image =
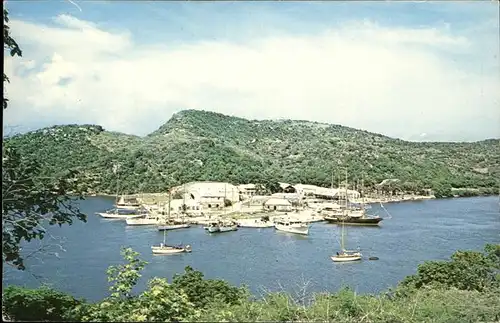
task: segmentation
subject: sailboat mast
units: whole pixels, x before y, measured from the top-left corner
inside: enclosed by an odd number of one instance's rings
[[[164,247],[166,244],[166,230],[163,230],[164,236],[163,243]]]
[[[348,188],[347,190],[348,184],[347,170],[346,168],[345,175],[345,216],[347,216],[348,210]],[[345,249],[345,228],[344,219],[342,219],[341,236],[341,250],[344,251]]]
[[[118,202],[119,186],[119,181],[118,166],[116,165],[114,165],[113,168],[114,173],[117,175],[117,186],[116,195],[115,204],[119,203]]]
[[[347,211],[348,203],[348,181],[347,170],[346,168],[345,175],[345,205]]]
[[[361,197],[361,202],[363,210],[365,209],[365,204],[364,187],[364,177],[362,177],[361,184],[361,191],[360,189]]]
[[[187,207],[185,203],[186,191],[185,186],[185,182],[183,185],[183,201],[182,210],[183,216],[185,216]]]
[[[167,213],[168,215],[168,219],[170,219],[171,205],[171,189],[169,189],[168,202],[168,209]]]

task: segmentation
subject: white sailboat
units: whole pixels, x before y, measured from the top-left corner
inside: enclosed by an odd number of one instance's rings
[[[105,212],[97,212],[97,214],[104,218],[111,219],[135,219],[142,218],[146,217],[148,213],[144,210],[119,209],[115,208],[115,209],[108,210]]]
[[[127,218],[126,220],[126,224],[130,226],[134,226],[153,225],[157,225],[160,221],[160,217],[155,217],[147,216],[143,218]]]
[[[184,253],[184,252],[188,253],[192,251],[192,249],[190,245],[183,246],[183,245],[176,246],[172,246],[166,245],[166,231],[164,231],[164,236],[163,243],[159,243],[161,244],[157,246],[151,246],[152,252],[153,254],[157,254],[168,255],[173,254]]]
[[[299,220],[295,220],[290,218],[286,219],[281,218],[276,220],[274,225],[276,230],[287,232],[291,233],[304,235],[308,235],[309,231],[309,224],[303,222]]]
[[[332,261],[337,262],[345,262],[358,261],[362,259],[362,255],[359,251],[345,250],[345,225],[342,220],[341,229],[341,240],[340,244],[341,250],[331,257]],[[347,187],[347,169],[346,172],[346,179],[345,192],[346,196],[345,203],[345,208],[344,212],[349,212],[347,205],[347,192],[348,194]]]
[[[186,223],[176,223],[172,220],[170,216],[171,206],[170,202],[171,200],[171,192],[169,189],[169,192],[168,213],[167,219],[164,223],[158,224],[158,226],[157,227],[159,231],[173,230],[177,229],[188,228],[190,227],[190,224]]]
[[[116,197],[117,201],[115,205],[116,208],[123,209],[132,209],[132,210],[136,209],[140,207],[140,203],[135,199],[126,201],[122,195],[118,201],[118,194]]]

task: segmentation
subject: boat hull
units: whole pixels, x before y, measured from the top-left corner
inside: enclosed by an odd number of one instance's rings
[[[184,247],[164,246],[152,246],[152,253],[154,254],[167,255],[183,253],[189,253],[192,251],[190,246],[189,245]]]
[[[274,227],[274,224],[272,223],[260,223],[256,222],[258,223],[240,223],[239,225],[240,227],[257,228],[267,228]]]
[[[109,219],[137,219],[142,218],[146,215],[145,214],[127,215],[121,214],[103,213],[96,213],[99,215],[104,218]]]
[[[206,227],[206,230],[210,233],[215,233],[220,231],[220,227]]]
[[[307,226],[286,226],[278,224],[275,225],[276,230],[291,233],[304,235],[308,235],[309,231],[309,227]]]
[[[354,225],[375,225],[373,226],[379,225],[379,223],[384,219],[382,218],[372,218],[350,217],[342,218],[332,217],[325,217],[325,220],[329,223],[337,224]]]
[[[140,205],[123,205],[117,204],[114,206],[118,209],[131,210],[135,210],[140,208]]]
[[[132,226],[151,225],[156,225],[158,224],[158,220],[153,218],[152,219],[148,218],[136,218],[138,219],[132,218],[127,218],[126,221],[127,225]]]
[[[191,226],[188,224],[175,224],[171,225],[158,225],[158,230],[160,231],[169,230],[173,230],[185,228],[189,228]]]
[[[332,261],[335,262],[349,262],[358,261],[362,259],[362,258],[361,254],[357,253],[356,254],[348,255],[343,255],[331,256]]]
[[[219,231],[216,232],[220,232],[223,233],[221,232],[237,231],[238,229],[236,225],[232,226],[223,226],[219,227]]]

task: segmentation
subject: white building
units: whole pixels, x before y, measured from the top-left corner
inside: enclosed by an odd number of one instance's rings
[[[287,212],[292,211],[292,204],[286,199],[278,198],[274,198],[274,197],[267,200],[264,204],[264,208],[267,210],[282,211]]]
[[[191,215],[196,215],[201,214],[202,211],[203,213],[203,206],[200,202],[193,199],[174,199],[170,201],[170,209],[171,215],[175,215],[180,214],[183,212],[183,204],[187,205],[186,206],[186,214]],[[167,202],[165,205],[165,209],[167,213],[168,211],[168,207],[169,203]]]
[[[215,182],[191,182],[177,187],[173,189],[173,192],[184,192],[190,196],[194,200],[198,201],[205,208],[211,209],[212,208],[220,208],[224,207],[224,198],[234,203],[239,201],[239,191],[237,187],[229,183]]]
[[[256,195],[257,189],[256,185],[254,184],[242,184],[237,186],[239,195],[242,199],[243,200],[245,200],[255,195]]]
[[[345,188],[329,188],[321,187],[313,185],[302,184],[298,184],[294,186],[298,194],[302,196],[313,196],[319,198],[332,199],[341,198],[345,198],[346,192]],[[347,195],[349,199],[358,199],[360,196],[360,192],[353,190],[347,190]]]
[[[275,198],[285,199],[292,203],[296,202],[296,203],[300,202],[301,198],[301,195],[296,193],[275,193],[271,195],[271,196]]]

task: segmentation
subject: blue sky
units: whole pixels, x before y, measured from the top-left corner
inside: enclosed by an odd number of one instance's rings
[[[498,5],[492,2],[250,2],[74,1],[82,10],[67,1],[8,1],[13,33],[24,50],[24,58],[6,59],[6,68],[12,75],[8,91],[13,107],[5,113],[7,125],[28,130],[60,123],[99,123],[107,129],[142,135],[152,131],[170,118],[173,113],[186,108],[210,110],[255,119],[294,118],[341,124],[410,140],[477,140],[500,136],[499,78]]]

